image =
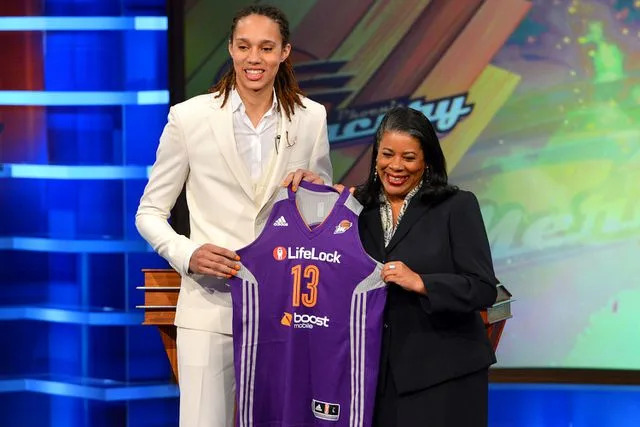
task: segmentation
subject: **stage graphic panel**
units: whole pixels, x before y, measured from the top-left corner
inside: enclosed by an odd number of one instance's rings
[[[469,0],[465,1],[427,0],[341,2],[330,0],[299,3],[282,0],[276,3],[291,16],[292,55],[298,79],[307,96],[326,105],[336,181],[352,186],[362,182],[369,167],[374,133],[386,111],[395,105],[407,105],[424,113],[437,128],[453,183],[474,192],[480,200],[498,275],[517,300],[513,306],[514,318],[508,322],[498,351],[499,367],[562,367],[640,369],[640,262],[640,6],[635,0]],[[228,67],[228,21],[240,3],[223,10],[212,0],[193,0],[187,13],[186,65],[186,94],[204,93]]]

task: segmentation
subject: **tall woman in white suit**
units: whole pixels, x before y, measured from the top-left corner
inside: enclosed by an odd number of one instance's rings
[[[303,97],[297,84],[288,57],[291,49],[287,19],[279,9],[267,6],[253,5],[242,10],[234,17],[228,47],[234,66],[212,90],[210,94],[198,96],[172,107],[157,150],[156,159],[136,215],[136,224],[141,236],[183,276],[176,315],[180,393],[180,427],[231,426],[233,419],[235,381],[233,371],[231,326],[232,312],[229,289],[225,280],[237,272],[239,259],[234,251],[255,240],[257,214],[270,209],[269,200],[280,185],[292,182],[296,185],[302,180],[330,184],[332,177],[324,106]],[[171,210],[185,182],[191,233],[189,238],[176,233],[167,222]]]

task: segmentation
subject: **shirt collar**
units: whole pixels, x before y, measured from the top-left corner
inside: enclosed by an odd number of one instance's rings
[[[418,184],[411,190],[410,190],[404,198],[404,201],[403,206],[404,206],[408,205],[411,200],[417,193],[421,188],[423,183],[421,179]],[[384,187],[382,186],[381,185],[379,197],[379,201],[385,204],[389,204],[390,206],[390,202],[387,197],[384,191]]]
[[[236,112],[239,108],[242,113],[246,111],[242,100],[238,92],[234,87],[231,92],[231,104],[232,112]],[[268,116],[272,114],[277,110],[278,104],[275,88],[273,90],[273,99],[271,108],[265,113],[265,116]]]

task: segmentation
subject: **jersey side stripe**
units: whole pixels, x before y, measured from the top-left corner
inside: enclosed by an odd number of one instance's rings
[[[250,379],[249,378],[249,371],[250,357],[249,348],[251,341],[252,302],[249,290],[249,281],[244,281],[243,285],[247,300],[247,320],[244,326],[244,331],[247,337],[247,342],[244,351],[245,362],[244,371],[244,399],[243,418],[245,426],[249,426],[248,412],[249,406],[249,392],[248,387]]]
[[[358,425],[363,426],[364,410],[364,398],[365,392],[364,388],[365,366],[366,333],[366,318],[367,294],[365,293],[360,294],[361,302],[361,340],[360,353],[361,361],[360,380],[360,384],[358,388],[360,393],[360,413]]]
[[[255,375],[257,355],[258,339],[259,313],[259,296],[257,283],[251,283],[254,301],[252,305],[254,307],[253,338],[251,349],[252,354],[251,361],[251,379],[249,388],[250,396],[250,412],[249,416],[250,420],[250,425],[253,425],[254,415],[254,403],[253,399],[254,397]]]
[[[255,364],[257,353],[257,326],[258,318],[256,314],[257,309],[256,304],[258,289],[257,281],[253,275],[246,267],[242,267],[237,277],[242,280],[240,289],[242,296],[241,325],[242,345],[240,346],[239,367],[237,383],[238,388],[237,393],[238,398],[237,417],[238,424],[242,427],[253,425],[254,388]]]
[[[351,384],[350,407],[350,412],[349,425],[352,426],[354,425],[355,409],[355,386],[356,382],[355,377],[355,342],[354,344],[355,336],[355,300],[358,294],[354,294],[351,299],[350,316],[349,321],[350,329],[349,327],[350,339],[350,362],[351,366],[350,373]]]
[[[247,310],[246,282],[243,279],[242,286],[242,334],[241,357],[241,366],[239,384],[239,403],[238,401],[239,409],[239,419],[241,427],[245,425],[244,415],[245,401],[245,377],[246,353],[247,339],[246,332]]]
[[[362,307],[362,302],[361,293],[356,298],[356,338],[355,347],[356,367],[356,395],[355,397],[356,401],[355,426],[359,426],[359,420],[361,409],[361,395],[362,391],[360,385],[360,378],[362,374],[362,367],[360,354],[361,350],[362,337],[361,332],[361,318],[360,314]]]
[[[253,371],[252,369],[253,359],[253,347],[255,343],[254,330],[254,323],[256,322],[253,289],[251,282],[247,282],[247,286],[249,310],[249,322],[247,326],[249,333],[247,353],[248,358],[247,369],[247,407],[246,411],[247,415],[247,426],[251,427],[253,424],[253,420],[251,416],[253,403],[253,394],[251,388],[252,375]]]
[[[247,344],[244,350],[245,352],[245,384],[244,382],[245,390],[245,405],[243,414],[245,425],[249,427],[250,423],[248,414],[250,405],[249,399],[250,369],[250,347],[252,340],[252,329],[251,327],[253,319],[252,312],[253,303],[250,289],[250,285],[247,280],[244,284],[244,291],[247,296],[247,322],[245,325],[245,331],[247,335]]]

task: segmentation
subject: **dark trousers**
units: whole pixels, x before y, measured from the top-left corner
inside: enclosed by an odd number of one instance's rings
[[[391,369],[387,367],[386,381],[382,381],[377,393],[374,417],[374,427],[486,427],[488,422],[488,368],[461,377],[455,378],[419,391],[401,395],[397,392]]]

